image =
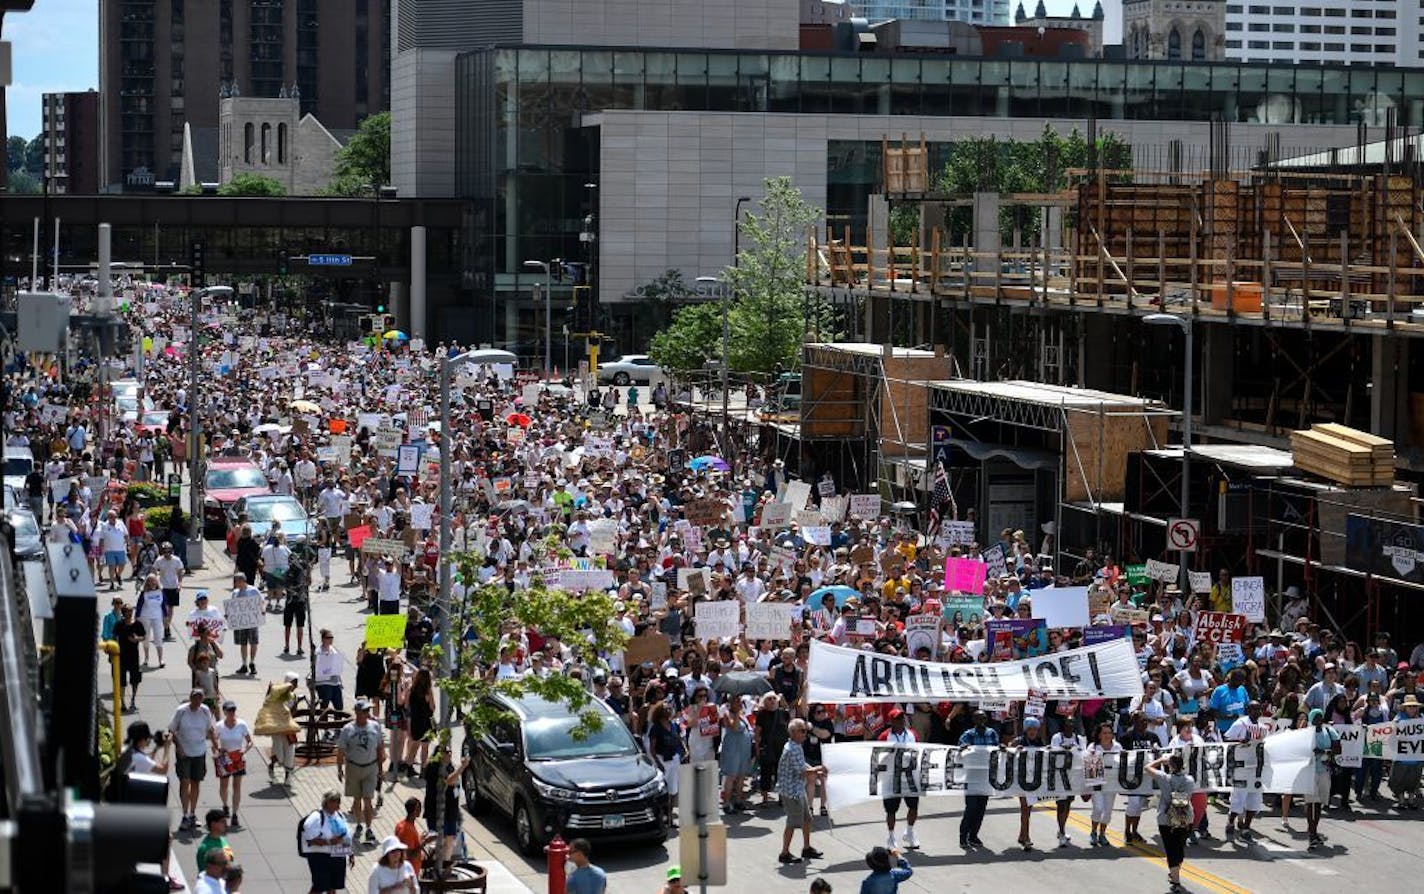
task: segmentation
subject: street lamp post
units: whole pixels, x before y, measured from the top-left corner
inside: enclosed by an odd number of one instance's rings
[[[200,309],[204,288],[192,288],[191,293],[191,308],[189,358],[190,386],[188,400],[190,431],[189,460],[190,514],[189,522],[190,530],[187,550],[186,565],[189,570],[203,569],[204,526],[203,505],[203,437],[199,387],[200,351]]]
[[[454,368],[472,362],[475,356],[468,352],[451,357],[447,354],[441,358],[439,372],[441,433],[439,463],[440,546],[438,587],[439,624],[443,670],[448,676],[453,664],[449,625],[451,588],[451,569],[449,559],[452,537],[451,520],[453,508],[450,461],[453,443],[450,418],[451,408],[451,379]],[[440,700],[442,728],[448,725],[450,710],[448,696],[442,688]]]
[[[545,275],[544,292],[544,303],[545,315],[544,328],[545,342],[543,376],[546,381],[550,378],[552,370],[551,353],[551,266],[549,262],[533,260],[527,260],[523,262],[523,267],[527,269],[541,269]],[[558,263],[557,259],[554,263]]]
[[[1183,449],[1180,494],[1180,513],[1183,518],[1189,517],[1189,477],[1193,416],[1193,328],[1191,317],[1165,313],[1154,313],[1143,317],[1146,325],[1161,326],[1175,326],[1185,334],[1185,349],[1182,442]],[[1179,584],[1188,593],[1189,581],[1187,575],[1188,553],[1184,551],[1180,552],[1179,574]]]
[[[722,375],[723,425],[725,442],[727,446],[725,459],[729,466],[731,477],[735,478],[737,467],[736,451],[733,447],[731,441],[729,409],[729,394],[730,330],[729,313],[731,297],[731,288],[724,290],[722,301],[723,346]],[[736,199],[734,207],[733,232],[733,268],[739,268],[740,218],[742,204],[752,201],[750,197],[743,196]]]

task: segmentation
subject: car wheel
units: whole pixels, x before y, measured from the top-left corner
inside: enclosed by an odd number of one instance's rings
[[[613,378],[613,383],[618,386],[626,386],[630,384],[631,380],[630,375],[625,372],[617,372]]]
[[[462,777],[462,785],[465,791],[466,809],[473,815],[479,816],[487,813],[489,802],[480,793],[478,784],[473,767],[467,767]]]
[[[516,802],[513,819],[515,828],[516,842],[520,851],[527,856],[538,856],[542,850],[541,837],[534,824],[533,815],[526,801],[521,798]]]

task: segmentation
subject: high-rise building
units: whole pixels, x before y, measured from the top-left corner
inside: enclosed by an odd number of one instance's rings
[[[960,21],[973,24],[996,25],[1006,25],[1010,23],[1010,0],[860,0],[853,4],[859,16],[874,22],[899,19],[946,21]]]
[[[86,92],[50,93],[43,94],[42,131],[44,154],[44,175],[49,191],[62,194],[93,194],[99,191],[99,128],[98,121],[99,93],[91,90]]]
[[[185,126],[216,131],[220,95],[274,98],[296,92],[303,113],[313,113],[330,129],[352,129],[368,115],[390,108],[390,4],[384,0],[100,0],[100,61],[101,187],[142,187],[156,180],[178,180]]]
[[[1276,0],[1272,2],[1251,2],[1247,0],[1231,0],[1225,5],[1225,57],[1245,61],[1417,67],[1424,63],[1424,45],[1419,37],[1424,24],[1424,3],[1418,0]]]
[[[1210,61],[1223,59],[1226,0],[1122,0],[1122,37],[1125,55],[1130,59]]]

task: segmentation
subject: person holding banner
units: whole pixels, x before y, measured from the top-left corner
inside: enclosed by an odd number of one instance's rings
[[[897,707],[889,710],[889,727],[878,736],[878,740],[894,745],[907,745],[918,741],[915,732],[907,728],[904,711]],[[903,836],[904,847],[909,850],[919,849],[919,843],[914,830],[914,825],[918,817],[919,797],[903,797],[906,808],[906,829]],[[896,851],[895,830],[897,815],[902,798],[897,796],[883,799],[887,830],[887,851]]]
[[[1139,711],[1131,716],[1131,727],[1119,740],[1123,751],[1157,749],[1161,744],[1157,737],[1148,727],[1147,718]],[[1140,819],[1147,808],[1149,799],[1147,795],[1130,795],[1126,799],[1124,837],[1126,844],[1146,843],[1139,831]]]
[[[1420,799],[1421,775],[1424,775],[1424,760],[1395,758],[1392,763],[1389,780],[1390,787],[1402,808],[1412,810],[1420,808]],[[1421,715],[1421,703],[1415,695],[1409,694],[1402,699],[1399,712],[1394,719],[1396,723],[1412,722],[1417,724]],[[1365,762],[1379,764],[1379,761]]]
[[[1232,790],[1230,798],[1230,810],[1225,833],[1228,842],[1239,836],[1241,840],[1250,843],[1254,840],[1251,824],[1256,814],[1262,810],[1262,795],[1260,791],[1239,787]],[[1268,731],[1267,727],[1259,722],[1262,711],[1261,701],[1253,699],[1247,704],[1247,714],[1236,719],[1223,737],[1226,742],[1253,742],[1264,738]]]
[[[1054,750],[1077,752],[1080,761],[1088,743],[1076,731],[1076,718],[1069,717],[1064,719],[1064,728],[1053,735],[1050,741],[1050,748]],[[1059,848],[1065,848],[1071,846],[1071,840],[1066,831],[1067,822],[1070,817],[1074,797],[1070,795],[1056,800],[1057,839]]]
[[[1085,780],[1093,789],[1091,796],[1091,817],[1090,846],[1095,847],[1111,847],[1107,834],[1116,799],[1116,793],[1103,791],[1106,755],[1121,755],[1122,747],[1116,739],[1112,724],[1107,722],[1098,724],[1094,740],[1086,749],[1085,768]]]
[[[797,864],[803,861],[822,857],[823,853],[811,845],[811,831],[812,817],[807,791],[810,784],[826,776],[825,766],[812,766],[807,763],[802,745],[808,734],[808,723],[803,719],[798,718],[789,721],[788,736],[776,768],[776,786],[780,801],[785,811],[785,827],[783,831],[782,846],[778,859],[781,864]],[[799,857],[792,854],[790,848],[797,827],[801,831],[803,846]]]
[[[1030,716],[1023,720],[1023,735],[1010,744],[1022,749],[1041,749],[1047,746],[1042,736],[1041,722],[1038,717]],[[1025,852],[1033,851],[1034,847],[1030,834],[1030,822],[1034,800],[1020,796],[1019,801],[1019,835],[1017,841]]]
[[[1325,837],[1319,833],[1319,825],[1324,806],[1330,801],[1331,773],[1335,758],[1341,752],[1340,735],[1334,728],[1325,724],[1324,711],[1318,708],[1309,712],[1308,721],[1313,732],[1312,765],[1314,772],[1312,790],[1305,795],[1305,811],[1309,839],[1308,850],[1316,850],[1323,846]]]

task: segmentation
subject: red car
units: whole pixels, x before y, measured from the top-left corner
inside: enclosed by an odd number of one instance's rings
[[[223,536],[228,527],[227,510],[232,504],[241,498],[271,493],[270,484],[261,469],[249,460],[235,457],[220,457],[210,460],[204,480],[204,535]]]
[[[144,410],[133,424],[135,430],[141,433],[146,431],[158,435],[165,433],[169,419],[169,412],[165,410]]]

